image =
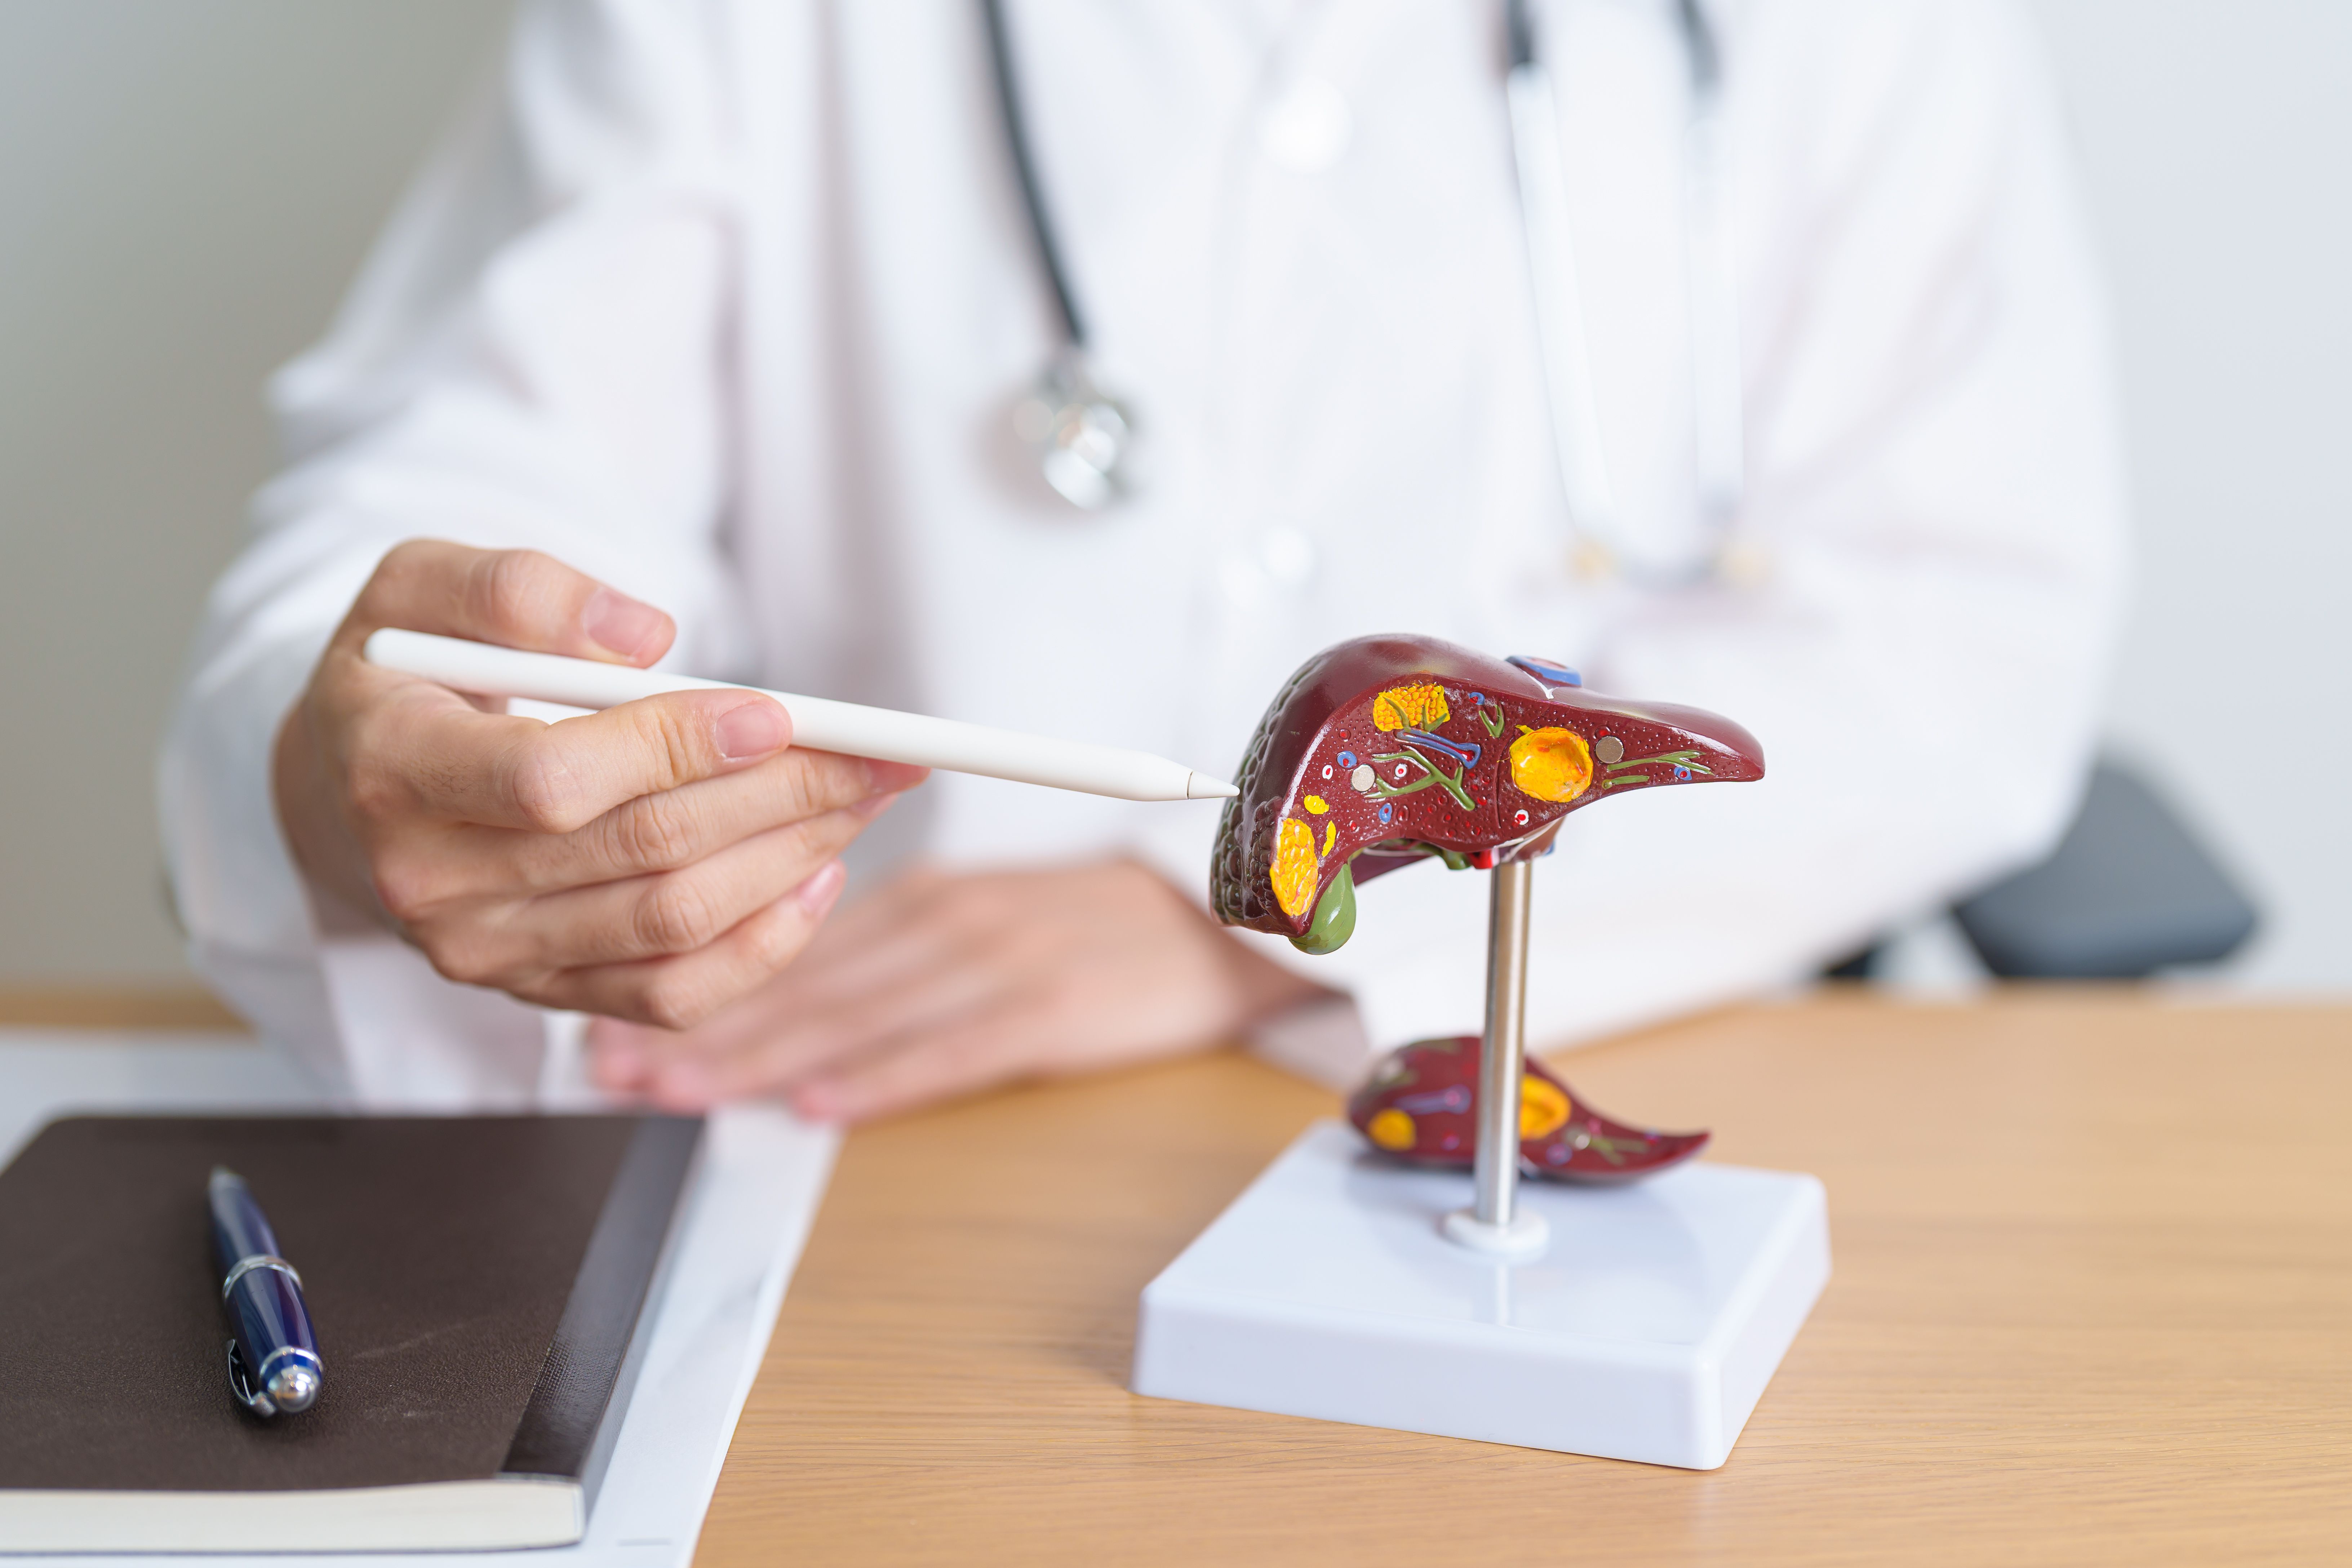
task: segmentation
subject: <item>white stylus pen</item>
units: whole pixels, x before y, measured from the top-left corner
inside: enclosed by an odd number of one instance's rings
[[[1227,798],[1239,793],[1234,786],[1149,752],[1000,730],[975,724],[530,651],[387,627],[369,637],[363,649],[369,662],[474,694],[524,699],[598,710],[659,694],[691,689],[754,689],[782,704],[791,715],[796,746],[1138,801]]]

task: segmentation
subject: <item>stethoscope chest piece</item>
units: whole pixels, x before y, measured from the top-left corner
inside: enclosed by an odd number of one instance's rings
[[[1577,537],[1570,571],[1583,581],[1635,580],[1653,587],[1685,586],[1718,575],[1737,584],[1755,580],[1761,569],[1727,539],[1744,489],[1739,347],[1716,199],[1715,126],[1721,60],[1702,0],[1673,0],[1691,76],[1691,121],[1685,140],[1694,390],[1702,499],[1714,537],[1697,557],[1654,566],[1615,547],[1615,510],[1600,436],[1559,163],[1559,131],[1549,75],[1538,56],[1530,0],[1504,0],[1509,52],[1507,97],[1556,458],[1570,530]],[[1095,385],[1087,363],[1088,336],[1045,206],[1024,126],[1002,0],[982,0],[998,107],[1019,195],[1049,292],[1060,345],[1031,391],[1014,407],[1013,430],[1034,450],[1047,484],[1072,505],[1089,511],[1111,505],[1125,492],[1133,423],[1127,408]]]
[[[1082,354],[1066,351],[1053,357],[1030,394],[1014,405],[1013,423],[1016,435],[1036,453],[1043,475],[1052,489],[1073,505],[1091,511],[1116,501],[1123,489],[1123,465],[1132,437],[1132,421],[1124,406],[1095,386]]]

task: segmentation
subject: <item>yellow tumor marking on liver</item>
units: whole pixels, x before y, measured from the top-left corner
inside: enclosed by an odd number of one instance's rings
[[[1327,813],[1329,808],[1328,804],[1322,797],[1313,795],[1304,796],[1302,804],[1310,814],[1319,816]]]
[[[1568,1097],[1550,1082],[1530,1076],[1523,1077],[1521,1103],[1519,1112],[1519,1133],[1522,1140],[1546,1136],[1566,1123],[1570,1117],[1571,1107]]]
[[[1318,862],[1312,829],[1304,820],[1288,817],[1280,822],[1269,880],[1282,911],[1294,919],[1310,909],[1315,900],[1318,877]]]
[[[1415,1128],[1411,1115],[1393,1107],[1381,1110],[1370,1119],[1365,1131],[1375,1145],[1384,1150],[1400,1152],[1412,1149],[1415,1140]]]
[[[1557,804],[1570,803],[1586,792],[1593,778],[1591,752],[1582,737],[1565,728],[1527,729],[1523,726],[1521,734],[1511,745],[1508,755],[1511,782],[1521,793],[1538,800]]]
[[[1432,683],[1394,689],[1379,694],[1373,704],[1372,716],[1377,730],[1385,732],[1406,729],[1433,731],[1449,720],[1450,712],[1442,685]]]
[[[1336,821],[1327,824],[1325,836],[1319,854],[1323,857],[1328,856],[1336,841]]]

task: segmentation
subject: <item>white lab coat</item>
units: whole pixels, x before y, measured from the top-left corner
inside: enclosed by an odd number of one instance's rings
[[[2037,854],[2063,824],[2085,761],[2122,572],[2121,506],[2100,313],[2049,89],[2021,17],[2007,0],[1720,0],[1729,223],[1743,348],[1748,491],[1740,530],[1767,564],[1756,582],[1659,593],[1572,573],[1507,141],[1497,7],[1470,1],[1013,0],[1008,10],[1043,183],[1096,343],[1098,379],[1130,401],[1142,430],[1135,499],[1110,515],[1077,514],[1044,488],[1007,419],[1055,340],[992,100],[977,6],[941,0],[611,0],[527,9],[499,80],[403,205],[326,341],[277,380],[288,467],[257,500],[256,537],[214,593],[162,766],[163,821],[195,964],[236,1004],[373,1103],[522,1103],[577,1081],[563,1025],[495,994],[448,984],[390,935],[322,933],[270,813],[269,741],[331,627],[387,547],[415,534],[542,549],[675,614],[683,632],[665,667],[1147,750],[1229,772],[1263,707],[1301,659],[1341,637],[1399,629],[1567,660],[1598,690],[1715,708],[1753,729],[1770,760],[1763,784],[1652,792],[1573,818],[1536,881],[1530,1030],[1542,1045],[1786,984],[1905,915]],[[1694,437],[1681,189],[1685,65],[1669,0],[1546,0],[1544,16],[1604,450],[1629,532],[1660,539],[1692,526]],[[1479,1024],[1485,879],[1429,866],[1368,887],[1354,941],[1330,959],[1266,949],[1353,994],[1357,1015],[1288,1036],[1336,1077],[1377,1047]],[[942,774],[883,821],[852,858],[861,879],[916,850],[973,865],[1134,853],[1201,894],[1216,805],[1138,805]]]

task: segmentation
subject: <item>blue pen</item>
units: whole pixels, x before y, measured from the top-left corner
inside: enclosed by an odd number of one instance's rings
[[[278,1255],[273,1230],[240,1175],[216,1165],[209,1176],[208,1194],[215,1256],[222,1275],[222,1308],[232,1333],[227,1344],[228,1377],[235,1398],[258,1415],[304,1411],[315,1402],[322,1385],[323,1369],[296,1269]]]

